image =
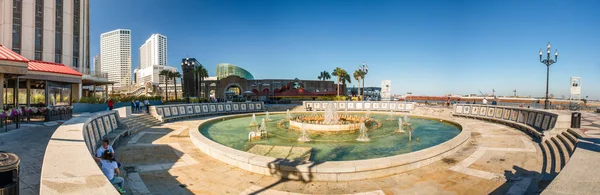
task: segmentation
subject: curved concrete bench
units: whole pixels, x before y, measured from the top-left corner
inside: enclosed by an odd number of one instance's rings
[[[453,116],[457,116],[485,120],[498,123],[517,128],[536,138],[543,139],[545,134],[543,133],[555,130],[566,130],[570,125],[570,115],[562,114],[546,110],[537,110],[525,108],[487,105],[465,104],[457,104],[453,106]]]
[[[223,114],[240,113],[258,112],[265,111],[263,102],[233,102],[231,103],[206,103],[184,104],[167,105],[153,106],[150,107],[150,114],[162,122],[166,122],[174,120],[196,117],[202,116],[219,115]]]
[[[59,126],[52,136],[47,146],[44,157],[41,174],[40,183],[40,194],[46,195],[61,194],[119,194],[113,186],[104,175],[95,161],[92,156],[96,149],[99,145],[103,137],[115,140],[126,134],[126,130],[120,130],[124,127],[119,123],[119,119],[117,111],[105,111],[94,113],[87,113],[71,119]]]
[[[208,155],[214,158],[233,166],[256,173],[273,176],[277,176],[294,180],[311,181],[348,181],[382,177],[400,173],[419,168],[430,164],[446,157],[461,149],[469,139],[471,134],[470,130],[463,128],[458,122],[443,120],[459,126],[463,130],[457,136],[445,142],[435,146],[410,153],[393,156],[363,160],[343,161],[330,161],[319,163],[308,161],[295,161],[270,157],[254,154],[224,146],[209,139],[202,135],[198,129],[203,124],[208,122],[230,117],[248,116],[245,114],[240,115],[215,117],[190,128],[190,137],[195,146]],[[418,117],[431,118],[425,116]]]
[[[303,106],[307,111],[311,110],[322,111],[326,110],[328,104],[333,103],[335,109],[339,111],[368,111],[366,110],[375,111],[383,111],[404,112],[408,112],[413,111],[416,107],[416,103],[412,102],[386,101],[303,101]]]

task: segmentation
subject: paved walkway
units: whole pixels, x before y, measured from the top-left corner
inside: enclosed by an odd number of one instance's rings
[[[223,163],[204,154],[191,143],[188,127],[205,119],[201,118],[164,124],[143,130],[138,134],[121,141],[121,146],[116,149],[117,156],[124,165],[137,167],[141,179],[153,194],[350,194],[355,193],[378,194],[506,194],[513,183],[519,183],[522,191],[533,192],[537,191],[537,178],[539,178],[543,160],[541,151],[538,145],[533,143],[527,135],[517,130],[502,125],[461,118],[452,118],[473,130],[472,138],[468,146],[454,155],[425,167],[393,176],[374,179],[346,182],[307,182],[284,180],[279,178],[252,173]],[[450,118],[447,112],[435,112],[438,116]]]
[[[588,136],[592,137],[593,138],[600,138],[600,113],[586,112],[582,112],[582,117],[580,130],[583,132]]]
[[[22,195],[39,194],[40,182],[40,175],[44,154],[48,143],[52,135],[59,125],[47,127],[45,126],[30,127],[22,126],[21,129],[12,130],[5,133],[0,133],[0,150],[11,152],[17,154],[20,158],[21,171],[20,172],[20,194]]]

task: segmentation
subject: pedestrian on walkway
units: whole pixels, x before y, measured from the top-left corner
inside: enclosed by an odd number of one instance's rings
[[[107,103],[108,103],[108,106],[109,110],[113,110],[114,104],[113,100],[111,99],[109,99]]]
[[[147,98],[144,102],[144,103],[146,107],[146,112],[149,113],[149,109],[150,103],[148,99]]]
[[[119,186],[118,187],[117,189],[121,194],[125,194],[127,192],[123,189],[124,179],[124,178],[118,176],[121,174],[116,161],[114,161],[114,153],[107,151],[105,151],[102,156],[101,160],[100,161],[101,165],[101,169],[104,174],[113,185],[115,184]]]
[[[140,109],[140,101],[139,100],[135,100],[136,111],[138,111],[139,113]]]

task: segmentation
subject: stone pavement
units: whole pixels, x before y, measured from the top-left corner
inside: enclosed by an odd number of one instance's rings
[[[135,166],[142,181],[153,194],[352,194],[356,193],[373,194],[505,194],[514,182],[521,192],[533,193],[537,192],[537,183],[542,168],[543,158],[539,145],[534,143],[525,133],[502,125],[469,119],[450,117],[447,110],[434,113],[440,117],[450,118],[461,123],[463,127],[472,129],[472,138],[464,149],[449,157],[422,168],[391,176],[373,179],[345,182],[306,182],[287,180],[246,171],[221,162],[208,156],[195,147],[190,140],[188,125],[199,123],[207,118],[200,118],[174,122],[148,128],[121,141],[116,153],[124,167]]]
[[[0,150],[15,153],[20,157],[20,195],[39,194],[40,182],[40,175],[44,154],[48,143],[52,135],[59,125],[47,127],[43,126],[31,127],[23,126],[19,129],[14,130],[4,133],[0,133]]]
[[[595,138],[600,138],[600,113],[586,112],[580,112],[582,113],[582,117],[580,130],[586,134],[588,136]]]

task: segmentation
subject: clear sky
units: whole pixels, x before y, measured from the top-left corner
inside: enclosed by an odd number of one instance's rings
[[[366,86],[380,86],[381,80],[391,79],[393,94],[437,95],[452,94],[491,93],[494,88],[497,95],[511,95],[514,88],[518,95],[544,96],[545,91],[546,67],[539,62],[538,51],[550,41],[553,49],[559,49],[558,62],[550,67],[550,93],[558,97],[569,94],[569,77],[574,76],[582,77],[582,94],[593,99],[600,99],[600,13],[600,0],[562,0],[528,1],[515,0],[431,1],[383,1],[263,0],[257,1],[143,0],[103,0],[90,2],[91,56],[99,54],[99,38],[101,33],[120,28],[132,29],[132,69],[138,66],[139,47],[153,32],[168,36],[168,64],[180,68],[181,58],[187,56],[197,58],[213,76],[218,63],[233,63],[249,71],[257,78],[285,78],[316,79],[320,71],[326,70],[330,72],[337,66],[352,72],[364,61],[370,67],[366,80]],[[354,79],[350,85],[358,84]]]

